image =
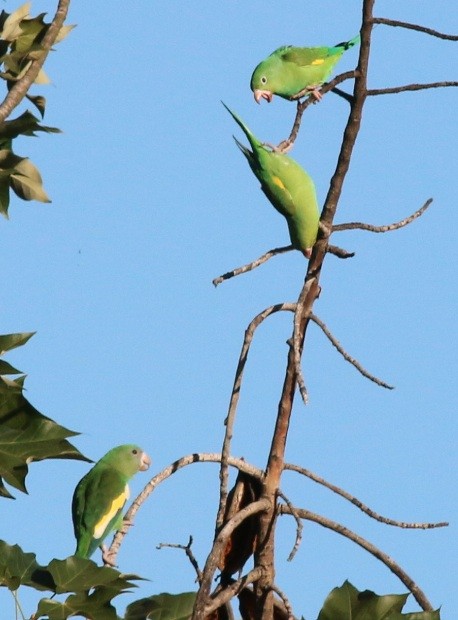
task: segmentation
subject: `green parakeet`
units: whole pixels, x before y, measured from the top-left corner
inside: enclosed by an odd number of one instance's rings
[[[256,67],[251,78],[251,89],[258,104],[262,98],[270,102],[275,94],[286,99],[297,98],[311,94],[319,101],[322,97],[317,88],[324,83],[345,51],[357,44],[360,40],[359,34],[348,42],[340,43],[333,47],[305,47],[283,46],[276,50]]]
[[[223,103],[225,107],[244,132],[252,148],[252,152],[234,137],[235,142],[246,158],[253,172],[260,182],[262,190],[276,210],[286,218],[292,245],[309,258],[317,236],[319,221],[319,213],[314,183],[305,170],[292,158],[282,153],[266,148],[252,133],[239,117]]]
[[[74,492],[72,504],[72,514],[74,531],[77,542],[75,555],[84,558],[89,558],[110,532],[119,529],[122,524],[122,510],[129,496],[128,481],[139,471],[144,471],[148,469],[151,463],[150,457],[137,446],[132,444],[117,446],[103,456],[79,482]]]

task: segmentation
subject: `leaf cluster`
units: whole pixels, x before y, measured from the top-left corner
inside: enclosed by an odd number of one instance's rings
[[[22,200],[35,200],[46,203],[50,201],[43,187],[42,179],[38,170],[29,159],[16,155],[13,150],[13,140],[19,136],[35,136],[37,131],[49,133],[59,133],[59,129],[52,127],[41,125],[39,121],[29,110],[14,119],[0,123],[0,213],[7,217],[10,199],[10,189]],[[35,17],[29,15],[30,3],[26,3],[11,14],[4,11],[0,14],[0,77],[5,81],[7,92],[26,77],[32,63],[47,54],[47,49],[43,42],[51,24],[45,21],[43,13]],[[47,102],[43,96],[24,93],[27,98],[37,109],[43,119]],[[41,67],[34,81],[38,84],[47,84],[50,80]],[[73,26],[62,26],[54,43],[64,40]]]
[[[24,397],[23,390],[25,376],[16,368],[0,357],[0,497],[14,498],[7,489],[4,482],[23,492],[27,492],[25,482],[30,462],[53,458],[64,458],[90,461],[66,439],[79,434],[58,424],[42,414]],[[5,352],[22,345],[29,340],[33,333],[16,333],[14,334],[0,335],[0,356]]]

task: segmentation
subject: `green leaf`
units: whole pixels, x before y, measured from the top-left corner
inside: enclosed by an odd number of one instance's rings
[[[13,139],[20,135],[35,136],[35,132],[40,131],[48,133],[61,133],[60,129],[53,127],[42,125],[41,126],[39,120],[28,110],[14,120],[6,121],[2,126],[0,132],[0,138],[6,138]],[[37,97],[33,99],[38,99],[42,100],[42,104],[44,107],[44,98],[39,98]]]
[[[21,346],[25,344],[36,332],[24,332],[20,333],[16,333],[3,335],[0,335],[0,355],[3,355],[5,352]]]
[[[44,190],[41,183],[35,181],[29,177],[19,174],[11,174],[10,181],[11,187],[17,196],[27,201],[34,200],[45,203],[50,203],[51,201]]]
[[[4,389],[0,390],[0,477],[7,483],[22,492],[26,492],[25,480],[30,462],[51,458],[63,458],[90,461],[77,450],[66,438],[78,434],[61,426],[35,409],[23,395],[22,389],[23,378],[17,378],[11,387],[2,378]]]
[[[41,117],[43,118],[45,113],[46,101],[45,97],[44,97],[40,95],[33,96],[27,93],[26,98],[32,103],[33,103],[40,113]]]
[[[47,598],[40,601],[36,618],[46,617],[50,620],[63,620],[74,615],[81,615],[99,620],[117,620],[116,610],[111,603],[112,599],[135,586],[131,581],[141,578],[135,575],[125,575],[112,568],[98,566],[92,561],[72,556],[64,560],[52,560],[46,569],[54,581],[56,593],[67,593],[72,592],[63,603]]]
[[[16,590],[21,585],[28,585],[40,590],[49,589],[41,586],[33,580],[33,574],[40,569],[36,561],[36,555],[33,553],[26,553],[17,545],[10,546],[4,541],[0,539],[0,585],[8,587],[11,590]]]
[[[24,18],[28,17],[31,5],[31,3],[27,2],[12,13],[7,17],[3,25],[2,31],[0,35],[2,39],[8,41],[12,41],[16,38],[21,35],[21,30],[19,24]]]
[[[55,591],[58,593],[63,593],[85,591],[95,587],[104,586],[120,593],[136,586],[129,580],[137,580],[141,578],[135,575],[125,575],[113,568],[107,567],[101,567],[91,560],[71,556],[63,560],[52,560],[47,568],[53,579],[56,586]]]
[[[440,620],[439,612],[418,612],[414,614],[401,614],[402,610],[409,595],[408,594],[380,596],[369,590],[360,592],[347,581],[340,587],[333,589],[326,599],[317,620]]]
[[[124,620],[187,620],[192,613],[196,595],[193,591],[179,594],[173,594],[163,593],[146,598],[140,599],[128,605]]]

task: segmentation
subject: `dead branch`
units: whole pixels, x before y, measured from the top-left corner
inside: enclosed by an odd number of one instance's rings
[[[319,278],[333,221],[345,178],[349,168],[352,153],[360,127],[367,86],[366,80],[369,56],[372,25],[371,21],[374,0],[363,0],[363,15],[361,33],[361,42],[357,72],[355,76],[354,97],[345,129],[336,168],[330,182],[330,186],[321,215],[321,227],[309,262],[302,295],[305,300],[299,323],[299,338],[301,354],[309,317],[315,300],[319,293]],[[263,496],[267,499],[275,497],[283,469],[285,449],[297,381],[295,351],[290,347],[285,375],[272,442],[267,464]],[[256,602],[256,617],[262,620],[271,620],[273,613],[273,596],[269,588],[274,582],[274,525],[277,507],[273,505],[270,509],[260,515],[259,547],[255,552],[255,566],[273,567],[264,573],[254,587]]]
[[[353,252],[349,252],[337,246],[332,245],[328,245],[327,248],[326,252],[334,255],[341,259],[345,259],[354,257],[355,253]]]
[[[222,455],[218,453],[195,453],[183,457],[175,461],[153,477],[145,486],[141,493],[134,500],[126,513],[124,522],[122,528],[115,533],[110,547],[108,553],[115,563],[118,552],[122,542],[129,529],[128,523],[132,524],[136,514],[140,507],[153,492],[157,486],[179,470],[184,467],[196,463],[202,463],[206,462],[217,463],[221,462]],[[241,459],[229,457],[228,464],[261,480],[263,476],[263,472],[259,469]]]
[[[216,596],[212,597],[210,603],[204,607],[202,618],[206,618],[217,609],[227,603],[247,586],[252,583],[258,580],[262,574],[262,567],[256,567],[244,576],[227,586],[224,590],[220,590]]]
[[[214,574],[218,566],[221,555],[226,544],[232,532],[249,516],[261,513],[269,509],[270,505],[270,500],[265,497],[250,504],[238,512],[228,521],[224,525],[220,530],[214,541],[211,551],[207,558],[204,569],[202,573],[202,579],[194,607],[194,614],[199,618],[207,617],[208,611],[211,585]],[[220,603],[215,607],[219,607],[224,603]]]
[[[7,94],[0,106],[0,126],[25,97],[28,91],[35,80],[46,59],[48,54],[58,35],[66,19],[70,3],[70,0],[59,0],[56,12],[52,21],[48,29],[41,42],[42,51],[39,56],[31,61],[28,69],[21,79],[16,81]]]
[[[417,91],[427,89],[439,88],[448,87],[458,87],[458,81],[443,81],[439,82],[420,84],[411,84],[400,86],[394,87],[390,87],[378,89],[370,89],[366,92],[368,96],[374,96],[390,94],[394,94],[402,92],[413,91]]]
[[[406,529],[430,529],[449,526],[449,522],[425,523],[412,523],[394,520],[383,516],[377,513],[351,494],[307,469],[294,464],[285,463],[284,470],[294,471],[309,478],[315,482],[329,489],[349,501],[370,517],[385,524]],[[291,510],[291,513],[297,521],[297,514]]]
[[[292,606],[284,591],[279,588],[276,584],[271,585],[271,590],[276,593],[282,602],[284,606],[284,610],[286,613],[288,620],[294,620],[294,616]]]
[[[375,24],[382,24],[395,27],[400,27],[417,31],[436,37],[447,40],[458,41],[458,35],[452,35],[441,33],[433,29],[422,26],[416,24],[390,19],[373,17],[372,22]]]
[[[193,537],[190,535],[188,544],[186,545],[170,543],[160,543],[155,547],[159,550],[163,548],[175,548],[184,550],[188,558],[196,573],[197,580],[200,585],[202,574],[199,568],[198,563],[191,549],[193,541]]]
[[[291,251],[294,249],[292,245],[275,248],[270,250],[260,257],[252,262],[240,267],[234,269],[212,280],[213,285],[216,287],[222,282],[231,278],[247,272],[252,270],[264,263],[268,260],[274,256]]]
[[[368,372],[357,360],[348,354],[326,326],[324,322],[312,313],[310,316],[311,320],[318,325],[333,345],[344,358],[347,361],[351,364],[366,378],[380,386],[390,390],[394,389],[394,386],[392,386]]]
[[[424,593],[415,582],[390,556],[383,552],[377,547],[365,539],[339,523],[307,510],[297,508],[296,510],[301,518],[312,521],[334,531],[351,540],[373,555],[388,567],[401,581],[412,594],[424,611],[433,611],[431,604]],[[289,507],[286,505],[280,505],[279,510],[279,514],[289,514]]]
[[[301,363],[302,349],[301,326],[301,320],[304,312],[303,311],[304,306],[307,296],[307,291],[305,287],[302,290],[297,303],[294,314],[294,322],[292,342],[296,379],[303,402],[306,405],[308,401],[308,394],[302,372]]]
[[[409,224],[420,216],[426,211],[433,201],[433,199],[431,198],[426,201],[422,207],[409,216],[398,222],[389,225],[377,226],[360,222],[345,223],[332,226],[332,232],[338,232],[346,230],[360,229],[376,233],[383,233],[401,228]]]
[[[290,304],[284,303],[271,306],[260,313],[252,320],[246,330],[237,367],[229,405],[228,412],[225,422],[226,429],[223,442],[220,475],[220,496],[219,505],[216,522],[215,536],[223,523],[227,499],[228,461],[230,454],[230,447],[233,434],[233,429],[243,377],[244,370],[252,340],[256,329],[267,317],[274,313],[281,311],[295,311],[295,304]]]
[[[302,539],[303,524],[302,523],[299,516],[295,510],[294,506],[292,503],[280,489],[278,495],[289,507],[292,515],[296,521],[296,537],[294,545],[286,561],[292,561],[298,550],[300,546]]]
[[[302,117],[304,112],[308,107],[316,102],[313,97],[308,97],[303,101],[298,100],[296,115],[290,135],[287,139],[282,141],[277,147],[280,152],[284,152],[290,150],[294,143],[298,135],[300,128]],[[323,95],[332,90],[339,84],[346,80],[351,79],[356,77],[356,71],[348,71],[337,76],[332,80],[322,86],[319,92]],[[349,96],[353,101],[353,96]],[[292,98],[293,101],[296,98]]]

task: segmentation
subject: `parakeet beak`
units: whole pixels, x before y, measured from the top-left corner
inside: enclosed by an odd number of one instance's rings
[[[140,471],[145,471],[149,468],[151,464],[151,460],[149,456],[144,452],[143,453],[141,458],[141,462]]]
[[[266,101],[270,103],[271,102],[273,97],[273,93],[271,91],[256,89],[253,92],[255,101],[259,104],[261,99],[265,99]]]

